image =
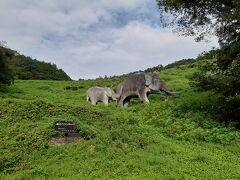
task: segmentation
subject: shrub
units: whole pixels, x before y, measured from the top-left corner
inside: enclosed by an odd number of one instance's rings
[[[13,56],[14,52],[9,49],[1,46],[1,43],[0,45],[0,83],[6,84],[9,85],[14,82],[14,76],[13,71],[10,64],[10,60]]]

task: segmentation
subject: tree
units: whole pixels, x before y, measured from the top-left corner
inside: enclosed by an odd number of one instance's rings
[[[167,24],[175,27],[181,34],[192,36],[196,36],[196,40],[198,41],[202,40],[212,34],[216,35],[218,37],[220,45],[220,49],[216,55],[218,67],[225,72],[228,76],[238,75],[239,70],[239,66],[235,65],[240,63],[240,0],[157,0],[162,18],[161,17],[162,22],[166,24],[167,20],[171,18],[171,23]],[[170,18],[165,14],[171,14]]]
[[[180,34],[188,36],[195,36],[197,41],[207,39],[209,35],[214,35],[218,37],[220,48],[217,50],[207,54],[208,55],[214,54],[216,61],[207,61],[206,64],[199,68],[201,70],[192,77],[193,83],[198,89],[209,90],[213,90],[223,95],[225,98],[219,106],[219,110],[225,122],[228,121],[237,121],[240,128],[240,122],[239,118],[240,112],[240,0],[157,0],[159,7],[161,16],[161,20],[164,25],[174,27]]]
[[[30,79],[41,80],[71,80],[71,79],[62,69],[58,69],[56,65],[51,63],[49,63],[42,61],[37,60],[30,57],[27,57],[23,55],[18,54],[13,57],[12,62],[13,65],[15,70],[15,75],[17,79],[22,79],[26,80]]]
[[[13,57],[14,53],[13,51],[5,47],[6,46],[2,43],[0,43],[0,83],[6,84],[9,85],[14,82],[14,76],[13,71],[10,64],[10,59]]]
[[[161,19],[164,24],[167,25],[177,26],[178,31],[183,33],[185,35],[192,35],[197,36],[197,40],[201,40],[209,34],[215,34],[219,39],[219,43],[231,43],[235,41],[239,41],[240,29],[240,0],[157,0],[159,7],[161,15]],[[170,23],[167,24],[165,23],[170,20]],[[169,14],[171,16],[165,16]]]

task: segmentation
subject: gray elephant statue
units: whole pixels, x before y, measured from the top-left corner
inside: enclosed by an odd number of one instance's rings
[[[117,87],[117,88],[116,92],[119,98],[118,99],[118,105],[122,107],[127,107],[129,103],[131,98],[136,97],[137,97],[142,101],[145,103],[149,103],[148,96],[150,94],[164,92],[168,95],[173,95],[178,94],[175,92],[171,92],[166,86],[164,81],[159,79],[158,75],[155,73],[148,73],[140,72],[135,74],[134,74],[127,79],[120,83]]]
[[[115,92],[110,88],[106,87],[98,87],[97,86],[89,88],[87,92],[86,99],[87,101],[91,101],[91,103],[95,106],[98,101],[102,101],[107,107],[108,105],[109,98],[111,98],[116,101],[120,97],[118,96],[117,96]]]

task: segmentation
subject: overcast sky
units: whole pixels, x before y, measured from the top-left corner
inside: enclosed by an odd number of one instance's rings
[[[161,64],[165,65],[171,62],[185,58],[194,58],[201,52],[209,50],[213,47],[219,46],[215,38],[209,43],[196,43],[192,37],[179,37],[173,33],[171,29],[164,29],[160,27],[158,9],[155,0],[50,0],[0,0],[0,40],[6,41],[8,46],[22,54],[43,61],[55,63],[58,67],[63,69],[72,79],[87,78],[95,78],[99,76],[110,75],[118,75],[134,71],[141,70]]]

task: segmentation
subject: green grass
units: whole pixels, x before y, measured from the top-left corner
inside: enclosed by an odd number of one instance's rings
[[[150,95],[150,105],[144,105],[137,99],[131,100],[129,108],[123,110],[112,101],[107,108],[100,102],[96,107],[85,101],[85,93],[88,88],[94,85],[116,86],[121,80],[117,78],[113,80],[105,79],[83,81],[16,81],[13,86],[6,88],[0,87],[0,131],[1,142],[0,147],[0,179],[31,179],[35,178],[64,179],[240,179],[240,132],[232,127],[226,127],[218,122],[207,112],[211,112],[218,95],[209,92],[199,93],[193,91],[189,85],[187,79],[196,69],[183,67],[176,69],[172,68],[161,72],[160,77],[165,80],[170,89],[181,92],[180,97],[166,97],[162,95]],[[52,145],[47,140],[55,134],[54,123],[59,119],[72,120],[76,123],[79,130],[84,139],[78,142],[66,145]],[[67,86],[82,86],[83,88],[76,91],[63,89]]]

